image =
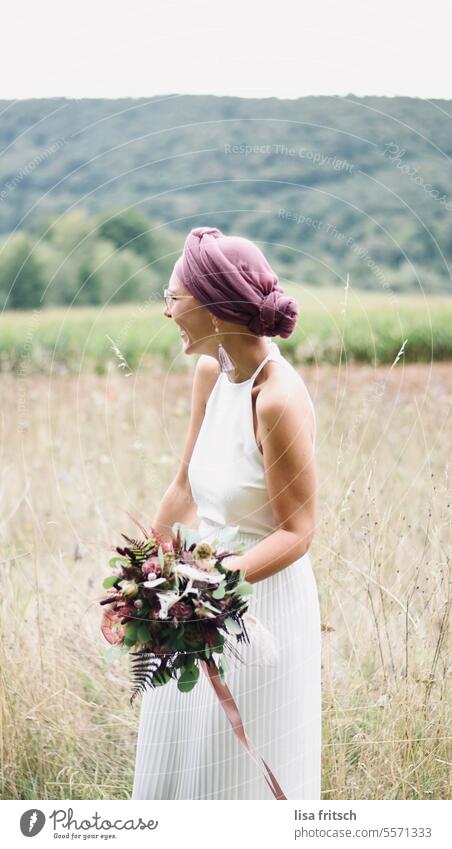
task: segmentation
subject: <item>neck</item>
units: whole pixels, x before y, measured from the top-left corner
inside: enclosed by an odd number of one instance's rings
[[[235,368],[227,373],[227,377],[230,382],[239,383],[249,379],[265,357],[269,353],[270,347],[271,339],[266,337],[258,337],[251,340],[248,335],[240,335],[234,338],[234,334],[225,334],[220,341],[232,361]],[[218,361],[218,344],[215,354]]]

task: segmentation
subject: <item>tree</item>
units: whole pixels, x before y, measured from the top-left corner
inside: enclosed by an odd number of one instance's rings
[[[45,271],[39,256],[36,251],[34,241],[25,233],[18,233],[0,253],[0,291],[4,308],[29,309],[42,306],[42,298],[46,283]]]
[[[98,231],[101,238],[109,240],[115,245],[118,250],[127,249],[152,262],[158,255],[158,247],[150,231],[151,225],[148,217],[136,209],[129,209],[105,216],[100,219]]]

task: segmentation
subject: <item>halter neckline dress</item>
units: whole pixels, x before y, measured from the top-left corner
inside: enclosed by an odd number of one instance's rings
[[[254,583],[248,611],[264,627],[267,640],[257,639],[238,647],[243,663],[227,658],[226,681],[240,711],[246,733],[259,755],[268,763],[288,799],[321,799],[321,633],[319,598],[309,552],[274,575]],[[132,799],[274,799],[273,795],[257,765],[242,749],[208,680],[201,670],[198,682],[190,693],[179,693],[175,680],[142,695]],[[237,530],[230,548],[242,542],[246,551],[277,529],[265,483],[264,459],[256,443],[253,424],[252,387],[257,376],[268,360],[280,363],[282,368],[289,368],[302,383],[302,379],[272,341],[267,354],[249,379],[235,384],[224,373],[220,373],[206,405],[205,414],[189,464],[188,475],[199,518],[197,529],[204,542],[214,541],[223,531]],[[269,633],[273,637],[270,650],[268,642]]]

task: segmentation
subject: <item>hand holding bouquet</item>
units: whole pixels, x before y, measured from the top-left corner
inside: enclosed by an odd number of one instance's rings
[[[268,764],[255,753],[245,733],[239,710],[224,680],[224,667],[220,659],[218,668],[213,657],[216,653],[222,659],[227,652],[241,660],[233,641],[250,643],[244,620],[253,586],[245,580],[245,572],[222,563],[226,558],[241,553],[242,543],[236,551],[219,550],[218,539],[209,544],[200,540],[196,533],[176,522],[172,529],[177,529],[171,543],[164,543],[152,528],[150,534],[138,523],[144,539],[134,539],[122,534],[128,545],[116,548],[117,555],[109,560],[113,574],[104,580],[103,585],[110,594],[99,602],[109,607],[102,626],[103,635],[111,643],[128,651],[132,658],[133,687],[131,701],[148,686],[152,688],[163,685],[176,678],[179,691],[188,692],[196,685],[202,667],[243,748],[261,769],[264,777],[276,799],[287,799]]]
[[[223,563],[224,559],[241,551],[220,550],[209,544],[196,539],[197,534],[177,523],[177,531],[172,543],[164,543],[152,528],[149,534],[142,526],[143,539],[134,539],[122,534],[127,543],[126,547],[116,547],[117,555],[109,560],[113,574],[104,580],[103,587],[111,592],[99,604],[110,606],[101,629],[107,640],[128,650],[132,659],[133,687],[131,701],[148,686],[152,688],[176,679],[179,690],[186,693],[195,686],[199,677],[199,663],[204,662],[217,671],[224,681],[224,669],[221,659],[217,668],[212,656],[230,654],[241,660],[233,642],[249,642],[244,618],[252,585],[245,581],[244,573]]]

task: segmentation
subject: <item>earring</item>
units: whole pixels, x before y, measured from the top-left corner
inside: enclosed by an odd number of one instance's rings
[[[221,372],[228,372],[236,369],[227,352],[221,343],[219,341],[218,352],[218,357],[220,365]],[[219,327],[215,326],[215,331],[218,335],[219,332],[218,328]]]

